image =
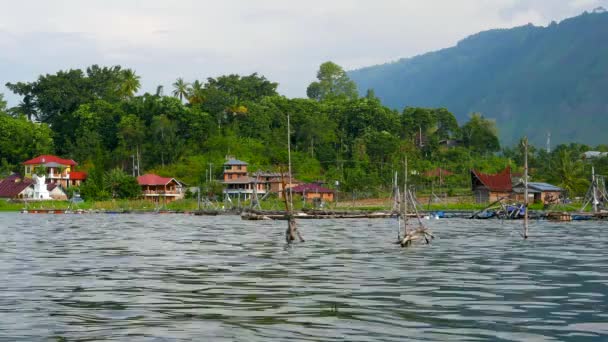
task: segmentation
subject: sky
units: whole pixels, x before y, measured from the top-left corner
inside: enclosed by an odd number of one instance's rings
[[[455,45],[461,39],[483,30],[518,26],[530,23],[541,26],[603,6],[608,8],[608,0],[299,0],[175,0],[171,1],[143,0],[0,0],[0,91],[12,106],[21,100],[4,87],[5,82],[34,81],[40,75],[73,68],[85,68],[93,64],[118,65],[135,70],[141,77],[142,88],[139,93],[152,92],[161,84],[169,94],[173,82],[179,77],[191,82],[233,73],[245,75],[256,72],[279,84],[279,92],[289,97],[304,97],[306,88],[314,79],[320,63],[331,60],[348,70],[392,61]]]

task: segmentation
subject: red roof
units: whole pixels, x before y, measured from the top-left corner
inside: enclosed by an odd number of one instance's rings
[[[155,174],[144,174],[146,175],[139,176],[138,175],[137,180],[140,185],[166,185],[173,180],[175,179],[173,178],[162,177]]]
[[[504,192],[512,192],[511,167],[509,166],[499,173],[495,174],[486,174],[479,172],[476,170],[471,170],[472,175],[478,179],[483,185],[491,191]]]
[[[28,187],[34,184],[33,180],[29,178],[22,178],[21,175],[15,173],[0,181],[0,198],[13,198],[17,196]],[[49,192],[58,187],[58,184],[54,183],[47,183],[46,185]]]
[[[325,188],[315,183],[311,183],[309,184],[302,184],[291,188],[292,190],[290,191],[297,193],[333,193],[334,191],[330,189]]]
[[[424,172],[424,174],[423,175],[427,177],[437,177],[450,176],[454,174],[453,172],[441,168],[438,168]]]
[[[82,171],[74,171],[70,172],[70,179],[75,180],[86,180],[87,176],[87,173]]]
[[[17,174],[12,174],[12,175],[0,181],[0,197],[5,198],[11,198],[15,197],[34,182],[30,179],[26,178],[21,178],[21,176]]]
[[[24,162],[21,164],[28,165],[33,165],[49,163],[53,162],[58,164],[74,166],[78,164],[74,160],[68,159],[64,159],[56,156],[50,155],[42,155],[40,156],[39,156]]]

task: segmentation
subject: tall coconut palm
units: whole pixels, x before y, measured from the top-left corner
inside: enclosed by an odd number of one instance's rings
[[[178,78],[173,84],[173,89],[174,87],[173,93],[172,91],[173,96],[178,97],[182,102],[184,98],[187,98],[189,93],[190,85],[189,83],[184,81],[183,78]]]
[[[140,76],[136,75],[134,71],[130,69],[126,69],[122,71],[122,76],[123,80],[121,86],[121,92],[124,97],[132,97],[139,89],[141,85],[140,82]]]
[[[199,104],[203,102],[204,100],[204,90],[203,85],[199,80],[195,80],[192,84],[188,96],[188,100],[190,104]]]

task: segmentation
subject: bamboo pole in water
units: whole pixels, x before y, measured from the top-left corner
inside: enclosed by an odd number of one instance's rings
[[[528,140],[525,136],[523,142],[524,146],[524,231],[523,235],[524,239],[528,238],[529,223],[528,220]]]

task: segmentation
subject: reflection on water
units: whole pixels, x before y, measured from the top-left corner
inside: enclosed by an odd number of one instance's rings
[[[237,217],[202,217],[179,215],[31,215],[0,213],[0,341],[64,340],[167,341],[183,340],[246,341],[294,340],[401,341],[597,341],[608,340],[608,256],[608,230],[600,223],[562,223],[534,222],[528,242],[519,236],[520,223],[492,221],[442,220],[429,222],[438,237],[431,246],[418,245],[406,250],[394,245],[396,223],[391,220],[306,220],[299,223],[307,243],[286,247],[284,241],[284,222],[242,221]]]

